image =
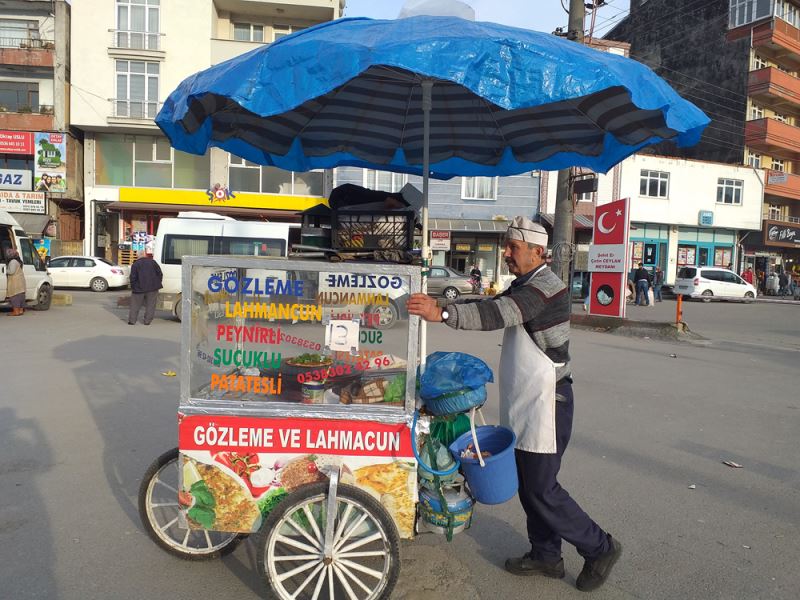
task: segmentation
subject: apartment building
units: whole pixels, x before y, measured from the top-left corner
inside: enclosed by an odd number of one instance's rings
[[[703,109],[713,119],[698,146],[690,149],[678,149],[664,145],[655,148],[652,152],[751,166],[763,172],[764,192],[760,230],[742,238],[743,254],[741,267],[748,266],[763,272],[786,269],[800,269],[800,103],[800,1],[794,0],[632,0],[630,15],[607,34],[607,38],[631,43],[631,57],[651,66],[683,95]]]
[[[638,154],[618,164],[606,175],[598,175],[598,190],[577,196],[576,219],[589,219],[595,207],[622,198],[629,198],[631,210],[630,254],[630,270],[641,261],[650,270],[659,265],[666,274],[666,283],[672,284],[680,267],[692,265],[725,267],[739,264],[744,253],[741,243],[761,229],[761,211],[764,185],[763,170],[748,166]],[[540,196],[541,213],[545,214],[554,212],[555,201],[556,173],[543,173]],[[576,257],[576,271],[585,271],[590,236],[578,237],[578,253]],[[591,229],[593,223],[589,220],[584,226]]]
[[[297,220],[296,214],[322,201],[329,183],[325,172],[293,173],[256,165],[214,148],[203,157],[175,151],[152,121],[167,96],[187,76],[313,25],[341,17],[345,0],[82,0],[72,5],[72,124],[83,132],[85,143],[85,253],[128,263],[137,244],[155,233],[159,219],[186,210],[210,211],[232,215],[242,219]]]
[[[69,251],[82,237],[80,226],[80,211],[82,207],[82,154],[80,137],[73,134],[69,127],[69,106],[67,100],[69,80],[69,29],[70,7],[65,1],[11,0],[0,4],[0,209],[9,211],[36,240],[41,253]]]

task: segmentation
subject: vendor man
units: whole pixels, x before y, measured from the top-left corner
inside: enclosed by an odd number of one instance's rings
[[[622,550],[621,544],[597,525],[558,483],[557,478],[563,454],[570,439],[573,415],[573,392],[568,350],[569,340],[570,299],[565,285],[546,265],[547,234],[543,227],[527,218],[517,216],[507,230],[504,245],[504,258],[510,272],[516,276],[509,289],[490,299],[440,303],[425,294],[413,294],[408,303],[408,312],[432,322],[442,322],[455,329],[486,330],[505,329],[500,364],[500,421],[518,436],[515,452],[519,481],[519,496],[527,518],[527,528],[531,551],[519,558],[509,558],[504,565],[509,572],[520,576],[538,575],[563,579],[565,572],[561,552],[562,539],[574,545],[586,561],[576,583],[578,590],[591,591],[603,585]]]

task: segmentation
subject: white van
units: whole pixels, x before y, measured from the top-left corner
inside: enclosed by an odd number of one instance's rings
[[[191,211],[179,213],[178,218],[163,218],[159,223],[154,246],[154,257],[163,271],[163,288],[159,295],[157,308],[171,311],[177,318],[181,319],[181,264],[183,256],[234,255],[276,257],[287,257],[291,224],[241,221],[212,213]]]
[[[48,310],[51,304],[53,287],[52,279],[31,240],[20,225],[8,212],[0,210],[0,250],[2,254],[0,258],[0,303],[7,302],[7,279],[5,253],[6,248],[16,248],[23,262],[23,268],[26,284],[26,303],[35,310]]]
[[[713,299],[738,299],[748,302],[754,302],[757,295],[756,289],[732,271],[719,267],[697,267],[691,266],[680,268],[673,289],[675,293],[709,302]]]

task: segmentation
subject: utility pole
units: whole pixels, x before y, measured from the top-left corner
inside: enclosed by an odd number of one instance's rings
[[[551,268],[555,273],[565,284],[569,285],[571,275],[570,268],[573,255],[574,227],[574,206],[571,185],[571,168],[559,170],[558,175],[556,194],[556,202],[553,229],[552,252],[553,258]],[[567,39],[580,43],[584,42],[585,0],[570,0],[570,4]]]

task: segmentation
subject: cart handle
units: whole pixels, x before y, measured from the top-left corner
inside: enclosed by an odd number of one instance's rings
[[[460,460],[454,457],[455,463],[453,467],[448,470],[444,471],[435,470],[424,462],[418,452],[417,448],[415,432],[419,415],[419,411],[415,410],[410,433],[411,437],[413,453],[420,467],[425,471],[433,475],[442,477],[450,475],[456,472],[460,467]]]

